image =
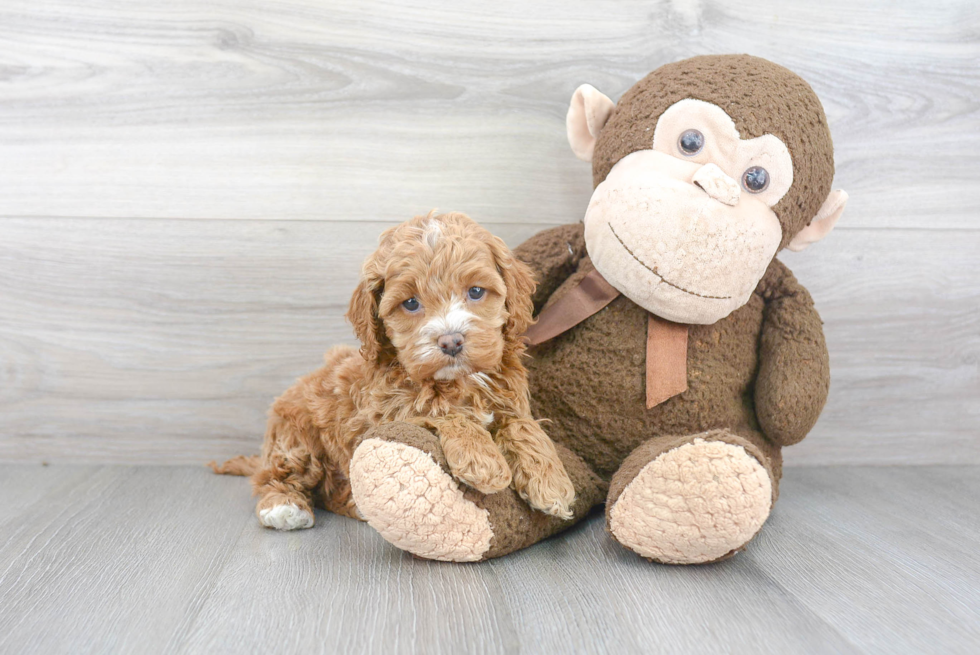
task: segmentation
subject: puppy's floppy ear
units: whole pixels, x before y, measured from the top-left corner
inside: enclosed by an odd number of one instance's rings
[[[380,363],[383,354],[390,346],[383,324],[378,315],[378,309],[384,281],[379,275],[373,273],[373,258],[367,261],[362,271],[361,278],[352,296],[346,318],[353,326],[355,334],[361,343],[361,353],[367,362]]]
[[[501,274],[506,288],[505,308],[508,313],[508,318],[504,328],[504,334],[507,339],[515,340],[523,336],[533,320],[533,308],[532,295],[536,286],[532,271],[529,266],[517,259],[503,241],[497,237],[492,237],[490,247],[496,266]]]

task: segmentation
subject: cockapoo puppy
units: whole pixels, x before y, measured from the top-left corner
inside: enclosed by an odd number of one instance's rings
[[[562,518],[571,518],[574,488],[550,438],[531,415],[522,336],[532,319],[533,274],[498,238],[461,213],[434,214],[411,219],[382,233],[377,251],[366,259],[347,314],[362,347],[337,346],[326,352],[324,365],[292,386],[272,404],[261,456],[235,458],[213,469],[220,473],[250,475],[258,501],[256,511],[263,526],[284,530],[312,527],[314,502],[337,514],[359,518],[348,477],[351,455],[365,431],[388,421],[408,421],[432,429],[438,436],[453,477],[487,495],[512,485],[531,507]]]

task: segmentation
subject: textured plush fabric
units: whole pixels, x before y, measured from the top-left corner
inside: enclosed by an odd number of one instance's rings
[[[696,438],[651,459],[637,472],[630,471],[630,478],[616,498],[607,504],[609,531],[618,542],[645,557],[666,563],[685,564],[718,560],[743,547],[759,530],[768,516],[773,500],[772,484],[768,471],[743,447],[727,443],[722,439]],[[625,463],[616,477],[624,477],[636,455],[644,454],[641,446]]]
[[[754,391],[755,411],[761,429],[768,438],[780,446],[792,445],[802,440],[815,424],[825,403],[829,391],[830,379],[829,357],[822,329],[822,321],[814,308],[811,296],[782,263],[776,259],[759,287],[758,293],[765,303],[765,323],[759,343],[760,365]]]
[[[829,363],[820,320],[808,293],[779,260],[774,261],[748,303],[728,317],[710,326],[691,326],[688,347],[689,390],[648,411],[644,405],[646,312],[623,296],[570,331],[532,350],[529,366],[534,414],[551,418],[546,431],[556,440],[580,455],[602,477],[609,480],[634,449],[648,440],[676,440],[676,446],[689,440],[688,435],[725,427],[752,444],[751,451],[772,473],[775,490],[781,473],[781,456],[778,446],[796,443],[812,428],[825,402],[829,386]],[[516,254],[539,272],[540,280],[534,303],[537,311],[563,295],[591,270],[581,224],[569,224],[540,233],[517,248]]]
[[[558,453],[575,487],[576,495],[572,520],[564,520],[531,510],[523,500],[510,489],[494,494],[485,496],[473,491],[467,493],[474,503],[488,511],[494,530],[494,538],[485,557],[490,558],[502,556],[531,545],[545,538],[569,528],[588,514],[590,510],[603,502],[609,485],[593,473],[582,460],[566,448],[558,446]]]
[[[592,160],[594,186],[603,181],[615,163],[630,153],[652,147],[651,136],[661,114],[674,103],[690,98],[714,104],[724,109],[733,120],[742,138],[747,140],[771,133],[785,144],[793,160],[793,189],[773,209],[784,226],[782,247],[815,216],[829,193],[834,174],[833,147],[827,120],[821,104],[810,86],[793,72],[769,61],[747,55],[710,55],[696,57],[665,65],[653,71],[624,94],[597,139]]]
[[[767,470],[775,500],[781,471],[780,446],[798,442],[812,428],[825,402],[829,386],[829,363],[820,320],[808,293],[781,262],[774,260],[747,304],[716,324],[690,327],[688,346],[688,390],[649,410],[645,406],[645,371],[647,312],[623,295],[571,330],[531,350],[529,369],[534,414],[549,417],[548,435],[580,456],[601,478],[613,481],[607,508],[614,506],[617,495],[655,456],[691,442],[699,433],[724,434],[725,441],[741,447]],[[516,249],[517,255],[540,271],[542,289],[552,289],[551,299],[536,298],[537,306],[546,306],[593,269],[585,252],[580,223],[543,232]]]
[[[614,104],[610,99],[590,85],[584,84],[575,90],[566,118],[567,132],[570,144],[577,157],[585,161],[590,161],[592,156],[596,138],[614,108]]]
[[[573,329],[531,350],[529,363],[533,412],[550,419],[547,429],[551,437],[582,457],[602,478],[609,479],[625,458],[640,444],[657,435],[690,435],[723,427],[737,434],[753,435],[761,432],[755,411],[756,395],[763,394],[766,420],[781,429],[772,438],[791,443],[812,426],[827,397],[829,369],[820,322],[809,295],[782,264],[775,260],[747,304],[713,325],[691,326],[688,343],[688,390],[647,411],[645,404],[645,371],[647,312],[623,295]],[[559,227],[538,235],[515,250],[526,262],[553,261],[556,251],[564,250],[566,258],[578,260],[577,268],[553,294],[558,298],[591,267],[587,256],[568,251],[566,244],[580,242],[581,224]],[[783,353],[778,376],[792,376],[785,369],[789,359],[806,369],[788,390],[761,378],[756,386],[761,346],[769,353]],[[780,402],[789,407],[791,419],[777,411]],[[551,265],[560,275],[566,269]]]
[[[437,465],[443,469],[446,473],[450,473],[448,462],[443,452],[438,439],[431,431],[409,423],[396,421],[390,423],[386,423],[376,428],[368,430],[363,437],[362,441],[370,438],[406,444],[420,450],[431,457]]]
[[[758,271],[744,289],[745,303],[715,323],[689,325],[686,356],[688,389],[649,409],[646,405],[647,310],[623,294],[572,328],[529,350],[528,368],[533,415],[549,421],[543,425],[555,444],[578,493],[572,521],[560,521],[531,511],[510,488],[489,497],[466,489],[465,500],[486,511],[494,534],[483,558],[505,555],[567,527],[602,502],[606,488],[607,519],[615,539],[643,556],[674,564],[714,561],[740,549],[759,530],[777,496],[782,462],[780,447],[800,441],[815,424],[829,390],[829,363],[820,320],[810,296],[780,261],[772,259],[757,285]],[[785,246],[815,217],[828,195],[833,176],[833,151],[825,115],[811,88],[793,73],[767,61],[747,56],[708,56],[662,66],[625,93],[597,138],[592,160],[596,186],[623,157],[650,148],[659,115],[683,99],[703,100],[727,111],[742,139],[755,139],[769,133],[782,140],[792,157],[793,184],[773,207]],[[584,224],[576,223],[540,232],[514,251],[534,272],[538,285],[533,297],[535,316],[561,300],[596,268],[587,252]],[[405,434],[397,438],[427,453],[434,452],[426,437]],[[656,239],[657,233],[631,236]]]
[[[643,468],[662,455],[697,440],[708,442],[719,441],[739,447],[765,467],[771,480],[778,482],[781,475],[781,459],[775,455],[772,445],[760,434],[745,436],[736,435],[726,430],[712,430],[698,434],[678,436],[668,435],[651,438],[633,451],[621,465],[611,481],[606,503],[607,516],[627,485],[632,481]],[[773,503],[778,497],[778,483],[771,486]],[[772,468],[774,464],[780,468]]]
[[[581,459],[563,447],[558,447],[558,454],[576,489],[572,520],[564,520],[531,509],[512,488],[488,496],[458,483],[451,476],[437,437],[428,430],[408,423],[392,422],[370,430],[355,451],[351,464],[351,474],[359,508],[369,523],[391,543],[420,557],[461,562],[498,557],[532,544],[573,525],[604,499],[609,485],[593,473]]]
[[[350,464],[352,486],[358,501],[358,508],[370,525],[387,540],[398,547],[421,557],[445,561],[478,561],[487,552],[493,535],[487,512],[466,500],[456,480],[438,465],[431,456],[415,447],[389,440],[365,438],[356,450]]]
[[[769,181],[764,192],[753,195],[769,206],[775,205],[769,200],[781,198],[789,189],[794,181],[791,155],[780,139],[774,135],[768,134],[750,139],[743,138],[733,120],[722,107],[695,99],[687,99],[674,104],[660,117],[653,139],[653,150],[673,156],[677,153],[678,145],[674,138],[686,130],[696,126],[706,138],[701,151],[684,159],[699,164],[709,162],[717,165],[698,172],[696,181],[704,190],[717,199],[728,204],[742,194],[737,174],[728,182],[733,188],[728,192],[736,191],[726,199],[711,192],[705,179],[728,177],[719,162],[733,163],[737,161],[764,160],[769,176]],[[731,173],[741,172],[736,168]]]

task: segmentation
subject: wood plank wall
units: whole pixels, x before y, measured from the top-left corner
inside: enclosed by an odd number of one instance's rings
[[[298,375],[314,367],[327,345],[354,340],[342,317],[358,266],[383,228],[434,207],[465,211],[515,245],[542,228],[581,219],[591,191],[589,167],[575,159],[565,143],[563,118],[575,86],[588,81],[614,98],[660,64],[698,54],[748,52],[788,66],[809,81],[823,100],[836,142],[837,185],[852,195],[840,227],[825,241],[800,254],[782,257],[812,291],[825,320],[834,371],[831,398],[819,425],[804,443],[785,452],[788,464],[867,463],[980,463],[980,6],[975,2],[676,2],[594,1],[339,2],[322,0],[91,0],[1,0],[0,5],[0,461],[192,463],[258,449],[268,402]]]

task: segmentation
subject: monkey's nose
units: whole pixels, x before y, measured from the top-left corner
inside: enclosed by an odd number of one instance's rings
[[[737,182],[726,174],[716,165],[711,162],[701,167],[695,174],[692,181],[697,186],[703,190],[712,198],[730,206],[738,205],[740,194],[740,190]]]
[[[454,333],[452,334],[444,334],[438,338],[437,343],[442,352],[447,355],[454,357],[463,349],[464,338],[461,333]]]

